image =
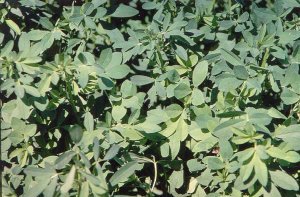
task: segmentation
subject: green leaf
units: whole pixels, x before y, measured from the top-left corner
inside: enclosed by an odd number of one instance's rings
[[[147,10],[151,10],[156,8],[160,5],[154,2],[147,2],[143,4],[142,7],[143,9]]]
[[[230,51],[229,51],[225,49],[220,49],[221,55],[222,58],[229,63],[235,66],[242,65],[243,65],[243,63],[241,59],[236,55]]]
[[[108,66],[112,59],[112,49],[108,48],[106,49],[105,49],[102,51],[101,52],[100,56],[98,61],[99,61],[100,66],[103,66],[101,67],[106,68]]]
[[[104,77],[100,77],[98,80],[99,87],[104,90],[109,90],[113,88],[114,87],[114,83],[111,79]]]
[[[165,110],[167,114],[170,118],[175,118],[179,116],[183,111],[183,109],[180,105],[176,104],[172,104],[168,106],[167,106]]]
[[[89,196],[89,186],[87,181],[86,181],[82,183],[80,189],[80,193],[79,197],[85,197]]]
[[[140,168],[140,166],[136,161],[132,161],[132,162],[127,163],[123,166],[115,173],[113,175],[109,180],[110,184],[113,186],[117,185],[118,183],[125,182],[136,170]]]
[[[30,40],[28,38],[27,34],[22,33],[20,37],[19,38],[18,45],[19,51],[24,51],[28,50],[29,47],[30,49]]]
[[[214,135],[220,138],[224,138],[228,139],[232,136],[232,132],[230,132],[230,128],[231,129],[235,127],[236,127],[241,124],[244,124],[244,120],[242,119],[231,119],[224,122],[223,122],[216,127],[215,127],[213,131]]]
[[[5,19],[6,24],[18,35],[22,34],[21,33],[21,31],[18,25],[12,20],[8,20],[10,19],[6,20]]]
[[[67,164],[69,164],[72,159],[75,155],[76,153],[73,151],[69,151],[65,152],[61,155],[55,160],[55,165],[56,169],[60,169],[64,168]]]
[[[131,17],[136,15],[140,12],[139,11],[132,7],[125,5],[121,3],[112,15],[111,13],[112,18],[113,17],[118,17],[122,18],[127,17]]]
[[[199,162],[198,159],[191,159],[187,161],[187,166],[190,172],[194,172],[202,170],[204,167],[204,165]]]
[[[33,64],[38,63],[42,61],[42,58],[40,57],[29,57],[27,58],[22,61],[21,62],[25,64]]]
[[[174,122],[170,121],[166,122],[167,126],[165,129],[160,132],[163,135],[167,137],[168,137],[174,134],[176,140],[184,141],[188,135],[188,126],[184,118],[183,114]]]
[[[136,95],[137,91],[137,87],[130,81],[129,80],[125,80],[122,84],[121,86],[121,90],[120,90],[122,94],[123,99],[124,98]]]
[[[63,185],[61,186],[60,190],[62,194],[64,194],[68,193],[71,188],[72,190],[72,186],[74,181],[76,171],[76,167],[73,165]]]
[[[43,192],[43,195],[46,197],[53,197],[54,193],[55,193],[57,184],[58,176],[56,176],[52,178],[49,184],[45,189]]]
[[[113,106],[112,111],[112,116],[114,119],[114,120],[119,122],[126,114],[127,110],[122,106]]]
[[[263,195],[266,197],[282,197],[282,196],[279,191],[274,184],[271,184],[271,188],[268,192],[268,190],[265,190],[265,193]]]
[[[296,30],[287,30],[285,31],[280,33],[279,36],[279,43],[282,44],[287,44],[293,42],[293,41],[298,39],[299,37],[300,39],[300,32]]]
[[[300,160],[300,154],[294,151],[290,151],[286,153],[286,155],[285,160],[292,163],[298,163]]]
[[[94,129],[94,120],[93,116],[90,112],[86,112],[84,116],[84,125],[88,132],[89,131],[93,131]]]
[[[271,107],[268,111],[268,115],[274,118],[285,119],[287,119],[287,117],[279,111],[276,109],[272,107],[272,109]]]
[[[184,181],[184,174],[183,170],[177,171],[174,170],[170,177],[169,178],[169,182],[171,186],[172,187],[177,188],[177,189],[181,187],[183,185]]]
[[[106,69],[106,72],[109,77],[115,79],[122,79],[128,75],[130,71],[130,68],[126,65],[125,64],[121,65],[111,66]]]
[[[210,156],[208,157],[207,158],[207,162],[208,168],[212,170],[217,170],[222,169],[226,166],[225,165],[218,157],[214,157]]]
[[[14,46],[14,44],[13,40],[10,40],[10,42],[9,40],[3,48],[1,48],[1,57],[4,57],[8,55],[12,50]]]
[[[228,111],[230,112],[225,112],[217,114],[216,115],[217,117],[222,118],[230,118],[240,116],[242,116],[248,113],[244,112],[245,111]]]
[[[174,95],[177,99],[181,99],[185,97],[191,93],[192,91],[190,87],[186,84],[184,83],[180,83],[174,90]]]
[[[300,125],[298,124],[294,124],[296,125],[291,125],[287,127],[279,127],[275,132],[274,137],[281,139],[289,144],[295,150],[300,150],[299,142],[300,138],[300,134],[299,129],[300,131]]]
[[[161,130],[160,126],[158,126],[155,122],[147,121],[147,120],[144,122],[136,125],[136,129],[142,131],[143,131],[147,133],[155,133],[160,131]]]
[[[71,126],[70,130],[69,128],[69,133],[71,138],[73,142],[78,143],[81,141],[83,135],[83,131],[82,127],[76,124],[77,125]]]
[[[38,89],[41,95],[44,96],[46,92],[47,92],[50,87],[51,80],[51,76],[49,75],[45,75],[47,76],[43,77],[39,85]]]
[[[245,67],[246,66],[240,66],[238,65],[234,67],[233,70],[235,75],[238,79],[242,79],[244,80],[248,78],[249,76],[249,75]]]
[[[49,177],[45,177],[41,180],[38,180],[40,181],[28,190],[25,192],[23,196],[26,197],[35,197],[39,196],[48,185],[48,183],[49,183],[51,179]],[[40,176],[39,178],[41,178]]]
[[[37,88],[33,87],[35,86],[23,85],[24,88],[26,93],[27,93],[35,97],[40,97],[40,93]]]
[[[259,125],[266,125],[270,124],[270,123],[272,119],[268,114],[268,111],[264,109],[257,109],[250,107],[245,110],[247,112],[248,116],[248,120],[253,123]]]
[[[271,147],[265,151],[271,156],[275,158],[279,158],[280,159],[285,160],[292,163],[296,163],[300,161],[300,156],[297,152],[293,151],[286,152],[281,149],[277,147]]]
[[[266,164],[262,161],[260,159],[258,155],[256,155],[254,156],[255,160],[254,158],[254,163],[255,175],[259,181],[263,186],[266,186],[268,182],[268,170]]]
[[[132,83],[138,86],[141,86],[149,84],[154,82],[154,79],[146,76],[140,75],[135,75],[130,78],[130,79]]]
[[[107,152],[104,158],[102,159],[105,160],[110,160],[116,156],[119,151],[120,147],[119,145],[113,144],[109,150]]]
[[[192,77],[192,80],[195,87],[199,86],[205,79],[207,77],[208,71],[208,62],[206,61],[202,61],[200,62],[195,66]]]
[[[54,169],[52,168],[39,168],[31,166],[30,166],[26,168],[25,167],[24,172],[25,174],[31,176],[43,176],[47,177],[46,176],[50,177],[54,175],[56,173]]]
[[[172,82],[176,82],[180,80],[180,76],[177,70],[173,69],[171,70],[169,70],[168,73],[168,79]]]
[[[25,91],[23,85],[22,85],[19,83],[18,82],[15,86],[15,90],[14,88],[15,94],[16,94],[18,98],[23,98],[25,93]]]
[[[262,23],[266,23],[265,24],[269,23],[273,20],[276,20],[277,18],[276,14],[270,9],[264,8],[258,8],[256,5],[252,7],[253,11],[253,15]]]
[[[93,65],[95,64],[95,60],[93,55],[91,53],[87,52],[81,52],[78,56],[78,58],[81,62],[82,64],[87,65]]]
[[[180,150],[181,144],[180,145],[180,140],[176,138],[176,136],[174,135],[170,137],[169,138],[169,143],[168,143],[170,148],[171,158],[173,161],[176,158]]]
[[[202,92],[198,89],[194,89],[192,93],[192,104],[196,106],[203,104],[205,101],[205,99]]]
[[[178,45],[174,45],[176,46],[175,51],[178,56],[185,61],[189,60],[188,59],[188,55],[186,49],[185,50],[182,46]]]
[[[205,186],[208,186],[213,179],[214,179],[213,174],[212,174],[210,169],[206,169],[204,172],[203,171],[199,177],[197,177],[197,179],[198,183]]]
[[[284,104],[289,105],[296,103],[298,100],[299,102],[300,96],[298,95],[294,92],[288,88],[284,88],[284,89],[281,94],[281,99],[283,100]]]
[[[274,171],[270,171],[271,179],[273,183],[277,186],[282,188],[286,190],[292,190],[297,191],[299,190],[299,186],[296,180],[288,174],[282,171],[278,170]]]
[[[96,136],[93,140],[93,149],[94,159],[97,160],[98,160],[99,156],[99,150],[100,152],[99,145],[99,141]]]
[[[233,77],[228,77],[226,78],[221,79],[218,85],[219,89],[224,92],[234,91],[236,89],[244,82],[241,80],[239,80]]]
[[[230,160],[233,155],[233,149],[230,142],[227,140],[221,138],[220,140],[219,138],[220,154],[221,155],[223,159]]]

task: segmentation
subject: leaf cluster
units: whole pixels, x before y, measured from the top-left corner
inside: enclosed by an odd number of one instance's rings
[[[2,196],[48,197],[57,196],[205,196],[209,197],[228,196],[239,197],[248,196],[265,197],[299,196],[300,132],[300,0],[255,0],[251,1],[231,0],[218,1],[214,0],[136,0],[128,1],[92,0],[81,1],[27,0],[14,1],[0,0],[1,134]]]

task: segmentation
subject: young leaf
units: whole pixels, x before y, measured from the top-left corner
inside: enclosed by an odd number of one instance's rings
[[[61,193],[63,193],[64,194],[69,192],[69,191],[72,187],[74,180],[76,171],[76,167],[73,165],[65,181],[65,182],[60,189]]]
[[[39,196],[48,185],[51,179],[47,177],[43,178],[45,179],[39,180],[40,181],[28,190],[26,191],[25,192],[23,196],[26,197],[35,197]]]
[[[79,143],[83,135],[83,129],[80,127],[82,126],[80,126],[76,124],[77,125],[72,126],[69,130],[69,133],[71,138],[73,142],[78,143]]]
[[[289,105],[296,103],[298,100],[299,102],[300,96],[298,95],[294,92],[288,88],[284,88],[284,89],[281,94],[281,99],[283,100],[284,104]]]
[[[235,66],[242,65],[243,65],[243,63],[239,57],[232,52],[225,49],[220,49],[221,55],[224,60]]]
[[[99,62],[100,66],[104,67],[105,69],[108,66],[112,59],[112,50],[109,48],[105,49],[101,52],[99,59]]]
[[[207,160],[207,164],[209,169],[213,170],[217,170],[222,169],[225,167],[224,163],[217,157],[208,157]]]
[[[239,79],[243,79],[244,80],[248,78],[249,76],[249,75],[245,67],[246,66],[242,66],[238,65],[233,68],[235,76]]]
[[[280,187],[286,190],[292,190],[297,191],[299,190],[299,186],[296,180],[288,174],[282,171],[278,170],[274,171],[270,171],[271,179],[273,183],[279,187]]]
[[[108,67],[106,70],[107,75],[113,79],[121,79],[125,77],[129,74],[130,70],[130,69],[127,65],[123,64],[124,65],[119,65]]]
[[[130,78],[130,79],[132,83],[138,86],[141,86],[149,84],[154,82],[154,79],[146,76],[140,75],[135,75]]]
[[[121,121],[121,120],[125,115],[127,111],[123,106],[113,106],[112,111],[112,117],[113,117],[115,121]]]
[[[18,25],[12,20],[8,20],[10,19],[6,20],[5,19],[6,24],[18,35],[22,34],[21,33],[21,31]]]
[[[55,174],[55,170],[52,168],[39,168],[31,166],[28,167],[24,169],[24,173],[31,176],[47,176],[49,177]]]
[[[189,60],[188,59],[188,55],[186,49],[185,49],[181,46],[180,45],[176,45],[175,51],[178,56],[185,61]]]
[[[120,148],[120,146],[115,144],[114,143],[106,154],[104,158],[102,159],[105,160],[109,160],[116,156]]]
[[[14,44],[13,40],[10,40],[10,42],[9,40],[3,48],[1,48],[1,57],[4,57],[8,55],[12,50],[14,46]]]
[[[192,77],[192,80],[195,87],[199,86],[205,79],[207,77],[208,71],[208,62],[206,61],[202,61],[200,62],[195,66]]]
[[[205,99],[202,92],[198,89],[194,89],[192,93],[192,104],[196,106],[203,104],[205,101]]]
[[[58,157],[55,161],[55,165],[56,169],[61,169],[65,167],[65,165],[67,165],[72,159],[75,155],[76,153],[73,151],[68,151],[64,153]]]
[[[112,15],[111,13],[112,18],[113,17],[121,17],[119,18],[131,17],[137,15],[139,12],[135,8],[125,5],[121,3]]]
[[[49,75],[45,75],[47,76],[43,77],[39,85],[38,89],[41,95],[44,96],[45,94],[48,90],[50,86],[51,80],[51,76]]]
[[[223,159],[230,160],[233,155],[233,149],[229,141],[228,140],[220,139],[219,138],[220,154],[221,155]]]
[[[80,193],[79,197],[84,197],[89,196],[89,185],[87,181],[86,181],[82,183],[80,189]]]
[[[176,136],[174,135],[169,138],[169,143],[167,144],[169,144],[171,156],[172,160],[174,160],[177,156],[180,150],[180,141],[179,139],[175,139],[177,138],[173,136]]]
[[[132,162],[127,163],[123,166],[115,173],[113,175],[109,180],[110,184],[113,186],[117,185],[118,183],[126,181],[133,173],[134,175],[135,170],[139,169],[141,167],[136,161],[132,161]]]
[[[181,99],[185,97],[191,93],[192,91],[190,87],[186,84],[184,83],[180,83],[174,90],[174,95],[177,99]]]
[[[94,121],[93,116],[90,112],[86,112],[84,116],[84,125],[88,132],[89,131],[93,131],[94,129]]]
[[[255,155],[254,163],[255,175],[258,179],[260,183],[264,186],[266,186],[268,182],[268,170],[266,164],[262,161],[260,159],[258,155]]]

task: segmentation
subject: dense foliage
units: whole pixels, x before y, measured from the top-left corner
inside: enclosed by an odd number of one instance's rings
[[[2,196],[46,197],[59,196],[157,196],[196,196],[205,197],[232,196],[236,197],[249,196],[290,197],[299,196],[300,163],[300,31],[300,0],[255,0],[251,1],[215,0],[134,0],[130,1],[96,0],[75,1],[35,0],[0,0],[1,128]]]

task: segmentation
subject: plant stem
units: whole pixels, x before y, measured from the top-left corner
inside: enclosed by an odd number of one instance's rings
[[[261,62],[261,67],[265,68],[266,67],[266,63],[269,57],[269,48],[266,48],[265,53],[263,57],[262,64]]]
[[[69,94],[71,90],[69,78],[68,74],[66,72],[66,90],[67,88],[66,93],[67,98],[70,103],[75,117],[78,124],[81,125],[81,122],[79,116],[78,116],[74,100],[72,94]]]
[[[154,156],[152,156],[153,158],[154,172],[154,178],[153,183],[151,188],[151,192],[153,192],[157,179],[157,163]]]
[[[113,108],[113,104],[110,99],[108,94],[107,94],[106,90],[103,90],[104,93],[107,97],[109,101],[109,102]]]

